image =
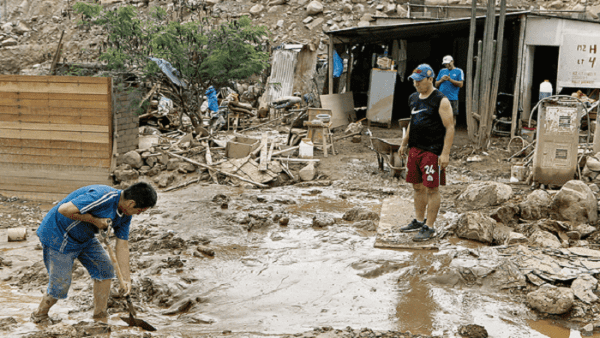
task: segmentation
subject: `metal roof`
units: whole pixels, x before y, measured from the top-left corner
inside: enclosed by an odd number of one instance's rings
[[[334,43],[342,42],[364,42],[375,43],[399,38],[406,39],[410,39],[422,37],[426,37],[430,38],[432,34],[450,32],[469,29],[471,17],[452,19],[409,23],[347,28],[328,32],[327,33],[330,37],[334,38]],[[521,15],[534,15],[536,16],[569,20],[584,21],[597,23],[599,22],[572,18],[532,13],[529,11],[516,12],[506,13],[506,22],[518,20]],[[486,16],[477,16],[477,24],[479,25],[484,23]],[[498,18],[499,13],[495,14]]]

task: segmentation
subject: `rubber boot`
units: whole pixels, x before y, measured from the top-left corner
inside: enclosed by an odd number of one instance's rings
[[[108,298],[110,293],[111,282],[110,278],[106,280],[94,280],[93,290],[94,302],[94,308],[93,319],[99,321],[107,322],[108,318],[107,307]]]
[[[50,319],[48,314],[50,309],[53,305],[57,303],[58,299],[54,298],[46,293],[43,297],[39,305],[37,310],[33,312],[31,316],[31,320],[35,323],[44,323],[48,322],[52,323],[53,321]]]

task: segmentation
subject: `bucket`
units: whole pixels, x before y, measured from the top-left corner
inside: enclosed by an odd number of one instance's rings
[[[13,228],[7,230],[8,240],[8,242],[21,241],[25,241],[27,237],[27,229],[25,228]]]
[[[536,136],[536,132],[535,128],[532,128],[522,127],[521,134],[522,138],[526,140],[527,142],[532,143],[534,140]]]
[[[516,182],[521,182],[525,181],[526,177],[526,168],[522,165],[513,165],[511,168],[511,181]]]
[[[313,150],[314,146],[310,138],[305,138],[301,140],[299,147],[299,156],[300,158],[309,159],[313,158]]]

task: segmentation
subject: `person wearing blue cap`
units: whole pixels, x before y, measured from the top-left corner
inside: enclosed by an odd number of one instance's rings
[[[455,122],[459,112],[458,99],[459,90],[463,87],[464,79],[464,72],[459,68],[455,67],[453,57],[448,55],[443,58],[442,64],[445,68],[441,69],[436,80],[435,85],[449,100],[452,108]]]
[[[420,64],[409,77],[412,81],[417,91],[409,96],[409,107],[411,111],[411,120],[399,150],[399,155],[404,155],[408,151],[407,171],[406,182],[413,184],[414,194],[414,203],[416,218],[409,224],[400,230],[404,232],[419,231],[412,241],[425,241],[433,238],[435,232],[434,225],[441,202],[439,186],[445,184],[445,169],[449,162],[449,155],[454,136],[454,120],[450,103],[447,97],[434,87],[435,72],[428,64]]]

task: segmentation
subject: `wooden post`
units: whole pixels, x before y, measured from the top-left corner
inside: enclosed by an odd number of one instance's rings
[[[346,76],[346,92],[351,92],[351,76],[353,68],[353,61],[352,44],[348,44],[347,46],[348,50],[348,60]]]
[[[501,0],[501,5],[498,28],[496,41],[497,41],[496,47],[495,60],[493,75],[491,86],[492,86],[489,104],[489,117],[490,117],[484,137],[483,144],[486,144],[491,135],[493,120],[493,116],[497,102],[497,97],[501,67],[503,44],[503,39],[505,22],[506,6],[506,0]]]
[[[521,15],[520,20],[520,31],[519,35],[518,56],[517,60],[518,60],[517,70],[515,80],[514,90],[513,107],[511,123],[511,139],[516,136],[516,131],[518,127],[518,113],[520,98],[520,93],[522,73],[523,54],[525,31],[527,19],[527,15]]]
[[[473,119],[475,115],[479,116],[475,124],[472,133],[469,129],[469,137],[472,142],[477,142],[478,137],[477,135],[479,124],[481,120],[479,109],[479,93],[481,72],[482,64],[483,42],[479,39],[478,44],[477,61],[475,67],[476,67],[475,74],[472,97],[472,109]]]
[[[50,71],[50,75],[54,75],[55,71],[56,65],[60,57],[62,46],[62,42],[64,34],[64,30],[63,30],[57,46],[57,49],[54,56],[51,66]]]
[[[486,16],[486,26],[484,40],[481,77],[480,81],[481,85],[479,99],[479,106],[478,113],[481,117],[479,128],[478,147],[482,148],[483,136],[487,127],[489,117],[489,113],[488,111],[491,87],[491,82],[493,62],[493,48],[494,42],[493,38],[494,34],[495,18],[495,1],[491,0],[488,0],[488,4]]]
[[[333,67],[334,61],[333,54],[334,48],[333,39],[332,35],[329,35],[329,39],[328,58],[328,94],[331,95],[333,94]]]
[[[476,28],[476,0],[472,0],[471,19],[470,25],[469,46],[467,59],[466,86],[466,112],[468,132],[470,138],[472,139],[472,135],[475,133],[475,129],[477,125],[472,116],[472,106],[473,88],[472,84],[473,80],[473,59]]]

